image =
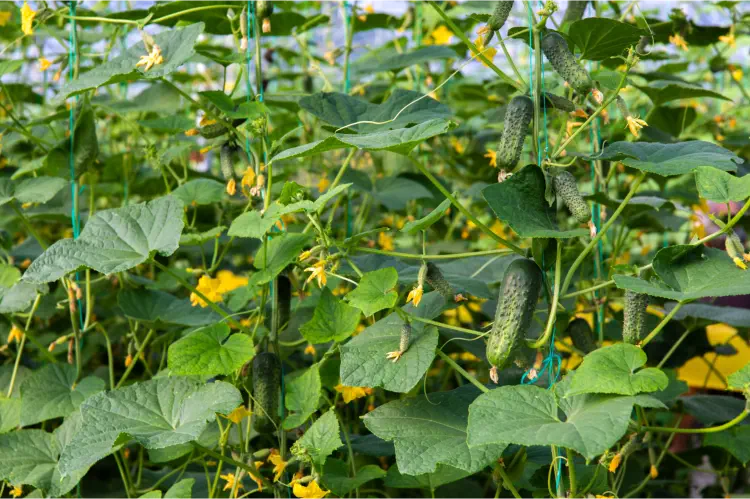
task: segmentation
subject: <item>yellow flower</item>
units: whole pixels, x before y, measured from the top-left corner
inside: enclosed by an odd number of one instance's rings
[[[15,325],[13,325],[7,337],[7,343],[9,344],[15,341],[20,343],[21,340],[23,336],[23,331]]]
[[[336,391],[342,394],[342,397],[345,403],[348,403],[352,401],[369,395],[373,392],[372,388],[364,387],[354,387],[346,386],[339,384],[334,387]]]
[[[299,483],[295,483],[293,487],[293,492],[296,497],[306,499],[319,499],[323,498],[331,492],[327,491],[320,488],[316,481],[313,480],[306,486]]]
[[[466,305],[462,305],[457,308],[457,312],[458,318],[461,323],[468,324],[472,322],[473,320],[472,316],[469,310]]]
[[[130,366],[131,365],[133,361],[133,357],[132,354],[128,354],[125,359],[124,361],[124,365],[126,368]]]
[[[195,136],[199,134],[200,133],[198,129],[197,128],[194,128],[187,130],[185,133],[186,136]]]
[[[659,475],[657,467],[655,465],[651,465],[649,474],[652,480],[658,478]]]
[[[420,285],[412,289],[409,293],[407,297],[406,303],[413,302],[414,307],[418,307],[418,306],[421,301],[423,294],[423,287]]]
[[[21,9],[22,21],[22,30],[25,35],[29,35],[33,34],[32,24],[34,19],[36,15],[36,11],[31,9],[25,0]]]
[[[330,182],[324,175],[319,181],[317,185],[319,192],[322,193],[327,190],[330,184]]]
[[[311,272],[311,274],[306,281],[305,284],[309,283],[313,278],[317,279],[318,286],[321,288],[326,285],[327,281],[327,277],[325,272],[326,260],[321,260],[312,266],[305,269],[306,272]]]
[[[369,3],[364,7],[364,11],[368,13],[369,14],[371,14],[375,12],[373,5],[370,3]]]
[[[305,251],[299,255],[298,259],[301,261],[303,261],[311,257],[312,253],[310,250],[307,250]]]
[[[227,182],[226,189],[227,195],[228,193],[231,197],[232,196],[236,193],[236,182],[234,178],[232,178]]]
[[[200,278],[196,289],[212,302],[222,301],[221,282],[217,279],[213,279],[206,275],[200,276]],[[204,299],[200,297],[195,293],[191,293],[190,298],[192,306],[196,306],[199,305],[202,309],[209,305]]]
[[[388,251],[392,251],[396,248],[393,243],[393,237],[388,234],[384,232],[380,232],[378,235],[378,244],[383,250]]]
[[[732,259],[736,266],[743,270],[747,270],[748,267],[747,266],[739,257],[732,258]]]
[[[470,352],[462,352],[459,357],[462,361],[467,362],[479,362],[480,360],[477,356]]]
[[[204,154],[212,150],[213,146],[207,146],[205,147],[200,149],[199,152],[200,154]]]
[[[151,52],[147,55],[141,56],[139,61],[136,65],[136,67],[145,66],[144,71],[148,71],[152,66],[162,64],[164,60],[161,54],[160,48],[155,43],[152,47]]]
[[[0,11],[0,27],[1,27],[5,26],[10,19],[11,15],[11,11]]]
[[[610,473],[614,473],[616,471],[620,464],[621,460],[622,459],[621,454],[617,453],[613,458],[609,465],[609,469],[608,467]]]
[[[733,79],[738,82],[742,80],[743,76],[743,71],[740,69],[735,69],[731,74]]]
[[[47,70],[52,64],[52,62],[47,59],[43,57],[40,57],[39,60],[40,70],[43,71]]]
[[[8,493],[12,496],[16,498],[21,496],[23,492],[23,490],[21,486],[16,486]]]
[[[234,473],[227,473],[229,474],[220,475],[220,477],[227,482],[222,490],[231,490],[235,487],[235,482],[237,482],[236,491],[238,491],[243,488],[242,482],[237,481]]]
[[[248,277],[238,276],[229,270],[221,270],[217,273],[216,278],[219,282],[218,291],[223,294],[234,290],[240,287],[248,285]]]
[[[483,38],[479,37],[475,40],[475,44],[477,48],[488,61],[489,59],[491,62],[497,53],[497,49],[493,48],[485,48]],[[481,59],[480,59],[485,66],[488,67],[490,66]]]
[[[569,114],[573,117],[576,117],[584,119],[588,119],[588,114],[581,108],[577,108],[577,109]]]
[[[268,461],[274,465],[273,469],[274,477],[274,482],[278,481],[286,467],[288,463],[282,459],[277,449],[272,449],[268,458]]]
[[[677,34],[669,36],[669,42],[674,45],[674,46],[683,50],[683,51],[687,51],[688,49],[688,45],[684,38],[680,35]]]
[[[457,137],[453,136],[450,137],[450,142],[455,151],[459,154],[463,154],[465,150],[465,146],[461,143]]]
[[[487,149],[487,153],[482,157],[484,157],[489,159],[489,163],[491,167],[497,167],[497,152],[490,149]]]
[[[209,118],[208,115],[203,115],[200,120],[199,122],[199,126],[203,127],[212,125],[217,123],[217,121],[218,120]]]
[[[248,167],[243,174],[241,181],[241,189],[246,193],[246,188],[250,189],[254,187],[256,179],[256,175],[252,167]]]
[[[643,127],[648,125],[644,120],[630,116],[626,117],[627,124],[626,125],[632,134],[637,138],[639,135],[639,130]]]
[[[314,346],[312,344],[308,344],[304,351],[304,354],[314,356],[316,355],[316,350]]]
[[[240,424],[243,419],[251,415],[253,413],[244,405],[240,405],[231,412],[226,418],[236,424]]]
[[[719,36],[719,41],[723,42],[734,48],[736,45],[736,41],[734,33],[734,27],[732,26],[728,35]]]
[[[431,40],[433,44],[438,45],[449,45],[453,36],[453,32],[443,25],[442,24],[431,33]]]

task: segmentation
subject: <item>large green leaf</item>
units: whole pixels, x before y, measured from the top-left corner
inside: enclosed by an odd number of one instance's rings
[[[292,447],[291,451],[296,456],[304,461],[312,463],[315,468],[320,471],[325,464],[327,457],[331,455],[334,451],[343,445],[343,443],[340,438],[340,432],[339,423],[334,409],[331,409],[318,419]]]
[[[603,160],[618,161],[633,168],[663,176],[670,176],[688,173],[701,166],[711,166],[727,171],[733,171],[737,169],[737,165],[743,163],[743,159],[730,151],[712,143],[701,141],[689,141],[668,144],[639,142],[616,142],[605,147],[602,153],[594,158]]]
[[[204,384],[192,378],[178,377],[160,377],[108,392],[102,392],[87,399],[81,406],[82,426],[62,452],[59,465],[60,474],[66,476],[82,468],[86,468],[111,453],[116,442],[123,443],[127,440],[133,439],[148,449],[156,449],[191,442],[198,438],[217,413],[228,414],[243,401],[238,389],[227,383],[219,382]]]
[[[170,294],[161,291],[145,289],[125,289],[118,294],[118,304],[125,316],[156,328],[168,327],[168,325],[201,326],[212,324],[221,320],[221,316],[209,308],[193,307],[188,299],[180,299]]]
[[[155,65],[146,72],[143,66],[135,68],[141,57],[148,54],[142,41],[130,47],[122,54],[81,74],[78,78],[66,82],[60,90],[57,98],[61,99],[108,84],[139,79],[139,78],[158,79],[168,75],[190,59],[195,54],[194,45],[198,37],[204,31],[204,22],[198,22],[182,28],[178,28],[162,31],[153,37],[155,44],[159,46],[164,60],[163,64]]]
[[[556,445],[577,451],[587,459],[593,459],[614,445],[626,432],[634,404],[650,407],[665,407],[659,401],[646,395],[633,396],[585,394],[564,398],[571,378],[567,377],[551,391],[534,385],[502,386],[480,396],[469,407],[468,447],[483,446],[493,443],[511,443],[528,446],[543,446]],[[560,410],[565,416],[561,419]]]
[[[230,334],[229,326],[224,323],[220,323],[196,330],[170,345],[168,351],[168,365],[172,374],[183,375],[228,375],[238,370],[254,356],[253,340],[248,335],[241,333]]]
[[[0,286],[0,314],[13,313],[25,311],[31,306],[38,293],[45,294],[48,290],[46,285],[42,285],[29,282],[20,281],[8,288]]]
[[[433,361],[438,339],[438,330],[434,327],[413,320],[410,344],[406,352],[396,363],[386,358],[387,353],[399,350],[400,335],[403,321],[397,313],[392,313],[366,329],[340,348],[341,352],[340,378],[343,385],[350,386],[382,387],[390,391],[405,393],[409,391],[418,383]],[[402,308],[406,313],[432,319],[441,313],[444,301],[437,292],[431,292],[424,296],[418,308],[414,308],[411,304]]]
[[[750,389],[750,361],[744,367],[728,376],[727,379],[729,389],[730,388],[741,390]]]
[[[263,245],[258,249],[255,255],[254,265],[259,271],[252,275],[249,284],[254,285],[263,284],[272,280],[288,265],[297,259],[297,258],[311,239],[311,236],[301,233],[285,233],[279,235],[275,235],[265,241]]]
[[[179,481],[173,484],[164,494],[164,499],[187,499],[192,498],[192,490],[195,483],[195,478],[187,478]]]
[[[482,191],[484,197],[499,219],[507,223],[519,236],[524,237],[566,238],[584,236],[589,233],[587,229],[561,230],[557,223],[557,215],[554,207],[550,207],[545,198],[545,190],[546,186],[544,176],[540,168],[535,165],[528,165],[523,168],[501,183],[496,183],[487,187]]]
[[[40,176],[41,177],[31,177],[15,182],[8,178],[0,179],[0,206],[9,202],[15,199],[21,203],[45,203],[54,197],[68,182],[61,178]]]
[[[424,98],[422,93],[396,88],[386,101],[380,104],[374,104],[358,98],[341,93],[320,93],[302,98],[299,102],[300,107],[333,126],[337,128],[352,124],[360,121],[389,122],[381,125],[369,123],[363,123],[347,128],[351,132],[376,132],[406,128],[409,124],[417,124],[439,119],[449,119],[453,114],[447,106],[431,98]],[[416,99],[422,99],[412,104]]]
[[[421,488],[433,490],[443,485],[460,480],[469,476],[471,473],[446,465],[438,465],[436,472],[424,474],[416,476],[402,474],[396,465],[389,468],[385,481],[385,486],[400,489],[408,489]]]
[[[340,132],[318,141],[285,150],[274,156],[271,162],[287,159],[310,156],[337,149],[352,147],[365,150],[376,151],[384,150],[404,155],[408,154],[419,144],[432,137],[447,132],[456,126],[453,122],[443,119],[434,119],[417,124],[410,128],[404,128],[392,129],[383,125],[380,130],[366,133],[352,134]]]
[[[630,24],[607,18],[599,17],[592,17],[573,22],[569,29],[567,34],[569,38],[581,51],[580,59],[599,61],[621,55],[628,47],[637,45],[640,39],[646,32]]]
[[[364,418],[365,425],[372,433],[385,440],[394,440],[397,460],[401,473],[413,475],[435,472],[439,463],[449,465],[473,473],[479,471],[497,459],[505,449],[505,445],[493,443],[485,446],[468,447],[466,429],[469,413],[469,406],[481,392],[471,384],[448,392],[443,392],[390,402],[368,413]]]
[[[267,232],[278,222],[278,218],[273,216],[265,216],[258,211],[253,210],[243,213],[234,219],[228,231],[228,235],[234,237],[241,237],[263,239]]]
[[[322,476],[323,480],[323,486],[339,497],[350,497],[350,492],[370,481],[386,477],[386,471],[377,465],[366,465],[359,467],[356,471],[356,476],[349,477],[350,467],[346,462],[336,459],[331,458],[326,460]]]
[[[305,423],[310,416],[317,410],[322,388],[320,373],[320,364],[314,364],[299,375],[289,381],[285,382],[285,395],[284,400],[286,409],[290,412],[283,421],[283,428],[289,430],[297,427]]]
[[[172,195],[178,198],[183,202],[185,206],[194,205],[207,205],[221,202],[226,196],[225,185],[213,179],[202,178],[190,180],[173,191]]]
[[[392,176],[376,180],[374,197],[389,210],[394,211],[399,211],[405,209],[408,204],[418,199],[429,199],[433,197],[432,192],[422,184],[409,178],[401,176]]]
[[[695,180],[699,195],[704,199],[717,202],[726,203],[733,201],[744,201],[750,197],[750,175],[746,175],[742,177],[738,177],[709,166],[705,166],[695,169]]]
[[[424,46],[407,53],[399,54],[394,54],[389,51],[381,57],[375,55],[368,57],[366,61],[359,62],[353,65],[352,69],[357,72],[372,74],[377,72],[392,71],[396,72],[413,65],[423,64],[442,59],[458,58],[455,50],[445,46],[433,45],[431,46]]]
[[[316,344],[327,343],[331,341],[343,342],[356,330],[361,314],[359,309],[345,303],[333,295],[329,288],[324,287],[316,307],[312,319],[300,327],[300,333],[309,343]]]
[[[750,425],[736,426],[724,431],[707,434],[703,442],[703,446],[713,446],[722,448],[728,451],[745,466],[750,462]]]
[[[691,303],[682,306],[673,317],[674,320],[683,320],[689,317],[701,319],[714,323],[724,323],[735,327],[750,328],[750,310],[745,308],[713,305],[704,303]],[[675,304],[674,301],[665,304],[665,312],[670,313]]]
[[[86,224],[78,239],[65,239],[57,241],[32,263],[23,276],[24,281],[36,283],[44,283],[53,281],[83,267],[89,267],[103,274],[109,274],[127,270],[146,261],[155,251],[168,257],[179,247],[179,239],[183,226],[183,216],[182,203],[174,197],[167,196],[145,203],[132,205],[121,208],[97,212]]]
[[[398,280],[398,272],[391,267],[365,273],[361,278],[357,288],[349,292],[346,297],[351,305],[358,308],[368,317],[381,310],[391,308],[396,302],[398,298],[398,293],[396,287]]]
[[[652,101],[654,106],[657,107],[672,101],[684,99],[691,99],[704,97],[721,99],[731,101],[731,99],[717,92],[693,84],[668,80],[649,82],[648,86],[637,86],[635,87],[647,94]]]
[[[66,416],[77,409],[87,398],[105,389],[105,382],[101,379],[94,376],[88,376],[77,382],[77,372],[74,366],[66,364],[48,364],[32,374],[21,386],[21,424],[26,427],[49,419]]]
[[[582,364],[576,370],[565,396],[569,397],[586,393],[595,393],[629,395],[636,395],[640,393],[657,391],[665,389],[668,384],[668,378],[661,370],[654,368],[648,368],[640,369],[647,361],[646,353],[638,346],[622,343],[618,343],[613,345],[600,348],[585,356]]]
[[[99,151],[96,127],[96,120],[94,111],[86,98],[78,106],[75,118],[74,137],[72,144],[69,138],[62,138],[57,146],[50,150],[45,161],[48,170],[60,176],[68,174],[70,166],[69,159],[72,145],[74,159],[73,163],[76,179],[90,168],[98,158]]]

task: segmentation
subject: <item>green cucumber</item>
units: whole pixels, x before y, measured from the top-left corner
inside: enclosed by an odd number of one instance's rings
[[[578,1],[580,0],[570,0],[569,2],[563,18],[563,24],[567,23],[571,23],[578,20],[582,19],[584,13],[588,4],[588,0]]]
[[[645,332],[646,328],[646,310],[648,303],[648,295],[626,290],[625,295],[623,330],[623,341],[630,344],[637,344]]]
[[[256,16],[260,19],[265,19],[269,17],[273,12],[273,2],[266,0],[258,0],[255,2]]]
[[[399,352],[402,354],[406,352],[408,349],[411,341],[412,327],[410,323],[403,323],[400,334]]]
[[[427,262],[427,271],[425,277],[425,279],[432,288],[439,292],[444,299],[449,302],[453,301],[455,295],[451,286],[444,277],[438,266],[431,262]]]
[[[233,156],[233,149],[231,145],[227,142],[221,146],[220,153],[220,162],[222,175],[223,175],[225,180],[228,180],[234,177]]]
[[[549,32],[544,35],[541,45],[544,54],[552,65],[556,72],[578,92],[584,94],[590,92],[593,88],[593,82],[588,73],[579,63],[573,54],[569,49],[567,43],[563,37],[555,32]]]
[[[513,169],[519,161],[523,147],[525,137],[533,115],[533,102],[527,95],[521,95],[513,98],[508,105],[505,114],[504,123],[504,127],[497,153],[498,167],[504,169]]]
[[[730,229],[726,236],[725,241],[725,248],[729,256],[733,259],[738,258],[739,260],[743,260],[745,251],[744,246],[741,241],[738,235],[734,231]]]
[[[258,433],[267,434],[275,432],[279,424],[279,410],[281,379],[281,364],[277,354],[265,352],[255,356],[252,363],[254,404],[253,411],[253,427]]]
[[[509,362],[514,360],[524,339],[526,333],[530,326],[543,285],[542,272],[533,260],[522,258],[512,261],[506,270],[498,297],[498,301],[495,318],[487,345],[486,354],[494,372],[493,381],[496,381],[496,371],[505,367]]]
[[[589,353],[596,349],[596,345],[594,340],[593,333],[587,321],[581,318],[576,318],[568,324],[567,333],[571,339],[574,347],[585,354]]]
[[[513,0],[501,0],[496,3],[493,13],[490,17],[485,28],[486,31],[483,43],[485,47],[490,43],[495,32],[501,29],[507,20],[514,4]]]
[[[571,213],[578,222],[584,223],[591,220],[591,212],[588,205],[581,195],[578,189],[575,177],[571,173],[566,170],[560,170],[553,178],[555,192],[561,199]]]
[[[227,133],[227,128],[223,124],[219,123],[213,123],[213,124],[205,126],[199,128],[199,132],[202,137],[207,138],[214,138],[219,137]]]

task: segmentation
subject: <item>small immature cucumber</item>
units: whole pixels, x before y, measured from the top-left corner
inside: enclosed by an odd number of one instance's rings
[[[542,40],[541,46],[544,54],[552,65],[556,72],[566,81],[579,93],[585,94],[591,91],[593,87],[593,82],[588,73],[579,63],[569,48],[564,38],[556,32],[547,32]]]
[[[425,279],[432,288],[439,292],[444,299],[449,302],[453,301],[455,295],[451,286],[444,277],[438,266],[431,262],[427,262],[427,271],[425,277]]]
[[[408,350],[411,341],[412,327],[410,323],[403,323],[400,334],[399,352],[403,354]]]
[[[501,0],[498,1],[492,14],[487,23],[485,37],[483,43],[485,47],[489,44],[492,39],[494,32],[500,30],[507,20],[514,4],[513,0]]]
[[[524,339],[525,334],[530,326],[543,284],[542,272],[533,260],[522,258],[513,261],[508,267],[505,273],[499,294],[494,323],[490,333],[486,351],[487,359],[495,371],[504,367],[513,360]]]
[[[591,212],[589,206],[582,197],[578,189],[575,177],[571,173],[566,170],[562,170],[555,175],[553,180],[555,192],[563,201],[571,213],[578,222],[584,223],[591,220]]]
[[[589,353],[596,349],[596,345],[594,341],[593,333],[587,321],[581,318],[576,318],[568,324],[567,332],[572,341],[574,347],[585,354]]]
[[[508,105],[506,111],[504,121],[504,128],[498,148],[497,161],[498,159],[498,167],[504,169],[513,169],[520,158],[524,142],[528,127],[533,115],[533,102],[527,95],[521,95],[513,98]]]
[[[291,306],[292,286],[289,278],[283,275],[279,275],[276,282],[277,283],[278,305],[278,319],[277,330],[281,330],[290,320]]]
[[[582,19],[584,13],[588,4],[588,0],[578,1],[580,0],[570,0],[569,2],[563,18],[563,24],[567,23],[571,23],[578,20]]]
[[[227,143],[226,143],[221,146],[220,153],[220,162],[222,175],[223,175],[226,181],[234,177],[233,154],[233,147]]]
[[[625,293],[625,299],[623,329],[623,341],[630,344],[638,344],[646,329],[646,310],[648,303],[648,295],[642,294],[627,290]]]
[[[227,133],[227,128],[223,124],[219,123],[215,123],[210,125],[204,126],[199,128],[199,132],[202,137],[207,138],[215,138],[223,135]]]
[[[281,378],[281,364],[277,354],[265,352],[254,356],[252,368],[253,382],[253,397],[255,401],[253,409],[253,428],[260,433],[267,434],[275,432],[279,423],[279,409]]]
[[[268,0],[258,0],[255,2],[256,16],[260,19],[265,19],[269,17],[273,12],[273,3]]]

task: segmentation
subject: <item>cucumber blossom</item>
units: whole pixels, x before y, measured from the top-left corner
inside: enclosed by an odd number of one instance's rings
[[[493,381],[497,383],[497,370],[503,368],[514,359],[530,326],[543,284],[542,272],[533,260],[522,258],[513,261],[507,268],[499,293],[495,319],[490,334],[486,351],[487,358],[492,367],[490,374]]]
[[[497,2],[493,13],[488,20],[487,25],[481,30],[484,34],[483,46],[487,46],[491,41],[493,36],[496,31],[500,30],[507,20],[514,4],[513,0],[501,0]]]
[[[513,98],[508,105],[506,111],[504,121],[504,127],[497,153],[498,167],[504,169],[513,169],[520,158],[527,130],[533,115],[533,102],[527,95],[521,95]]]
[[[438,266],[431,262],[427,262],[427,269],[425,279],[432,288],[439,292],[442,297],[447,301],[451,302],[454,298],[454,293],[452,287],[444,277]]]
[[[569,323],[567,330],[568,335],[571,339],[574,347],[585,354],[589,353],[596,349],[596,345],[594,340],[593,333],[587,321],[581,318],[577,318]]]
[[[265,352],[254,356],[252,367],[254,408],[253,406],[253,427],[257,432],[267,434],[275,432],[279,424],[279,409],[281,378],[281,365],[277,354]]]
[[[547,32],[542,40],[541,45],[544,54],[552,65],[556,72],[578,92],[584,94],[590,92],[593,88],[593,82],[588,73],[579,63],[573,54],[569,49],[567,43],[562,36],[554,32]]]
[[[571,173],[566,170],[561,170],[553,178],[554,188],[556,193],[561,199],[571,213],[578,222],[584,223],[591,220],[591,212],[588,205],[581,195],[578,189],[575,177]]]
[[[648,295],[627,290],[625,293],[624,318],[623,323],[623,341],[630,344],[638,344],[646,329],[646,310],[648,303]]]
[[[580,0],[570,0],[569,2],[563,18],[563,23],[571,23],[578,20],[582,19],[584,13],[588,4],[588,0],[578,1]]]

